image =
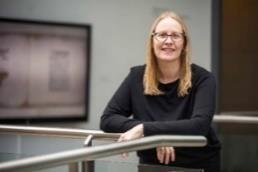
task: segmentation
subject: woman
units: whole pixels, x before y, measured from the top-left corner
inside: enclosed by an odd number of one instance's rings
[[[220,172],[220,144],[214,131],[211,124],[215,108],[215,79],[213,75],[202,67],[194,64],[190,64],[190,44],[187,29],[183,21],[179,16],[172,12],[165,12],[158,17],[154,22],[149,35],[147,46],[146,65],[133,67],[108,104],[101,118],[101,129],[107,132],[123,132],[118,141],[125,141],[158,134],[195,135],[201,135],[206,137],[208,141],[207,146],[198,148],[185,148],[163,147],[137,152],[141,163],[154,164],[164,164],[189,168],[205,169],[205,172]]]

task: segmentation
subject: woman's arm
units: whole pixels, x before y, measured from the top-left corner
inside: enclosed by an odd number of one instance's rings
[[[134,119],[128,118],[132,115],[131,102],[131,87],[130,87],[132,80],[132,72],[130,72],[113,96],[107,105],[101,118],[100,125],[101,130],[105,131],[106,132],[121,132],[119,133],[125,132],[132,128],[141,123],[141,122]]]

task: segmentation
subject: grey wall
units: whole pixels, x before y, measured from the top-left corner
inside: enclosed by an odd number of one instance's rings
[[[90,105],[89,118],[88,122],[68,122],[40,124],[45,126],[92,129],[99,129],[99,118],[107,102],[110,98],[129,70],[131,66],[144,63],[145,45],[145,41],[151,24],[155,17],[163,10],[174,10],[184,17],[188,25],[192,40],[193,56],[192,61],[201,65],[209,70],[211,66],[211,0],[134,0],[130,1],[126,0],[49,0],[0,0],[0,16],[4,17],[64,22],[85,23],[92,25],[92,49],[90,79]],[[20,152],[40,154],[78,146],[78,141],[71,141],[44,139],[39,139],[27,137],[5,136],[0,136],[0,151]]]

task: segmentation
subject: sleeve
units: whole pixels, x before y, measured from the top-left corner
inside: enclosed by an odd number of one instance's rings
[[[211,126],[212,119],[215,111],[216,93],[216,84],[214,75],[210,75],[204,78],[196,87],[196,92],[195,92],[193,108],[192,114],[190,119],[185,119],[174,121],[160,121],[148,122],[144,122],[144,135],[146,136],[150,135],[163,134],[169,134],[192,135],[201,135],[206,136],[208,133]]]
[[[130,84],[132,84],[132,69],[131,71],[119,87],[107,105],[101,117],[100,126],[101,130],[105,131],[106,132],[121,132],[119,133],[125,132],[128,130],[141,123],[141,122],[134,119],[131,119],[130,116],[132,115],[131,102],[131,93]]]

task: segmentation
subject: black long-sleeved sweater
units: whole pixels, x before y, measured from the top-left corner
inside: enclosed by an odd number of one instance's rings
[[[193,64],[191,65],[192,73],[192,86],[189,90],[189,94],[183,97],[177,97],[177,91],[179,80],[166,84],[159,83],[159,87],[165,94],[157,96],[144,95],[143,86],[143,78],[145,66],[137,66],[132,68],[129,74],[120,86],[106,107],[102,116],[100,127],[106,132],[125,132],[138,124],[143,123],[144,129],[144,136],[163,134],[192,135],[201,135],[206,137],[208,141],[208,145],[201,148],[175,148],[176,156],[176,161],[170,165],[198,168],[207,168],[215,163],[214,161],[218,159],[220,147],[220,144],[212,127],[211,124],[215,108],[215,84],[215,79],[212,74],[198,65]],[[151,149],[149,150],[137,152],[142,162],[158,164],[155,149]]]

